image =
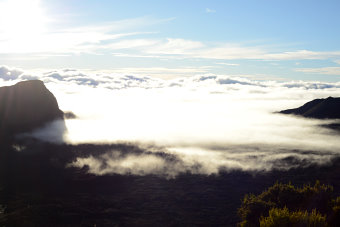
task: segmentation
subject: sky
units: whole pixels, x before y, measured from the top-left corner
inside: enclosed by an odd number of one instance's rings
[[[124,74],[142,75],[165,79],[181,78],[201,74],[207,74],[237,76],[258,80],[305,81],[315,81],[336,82],[340,80],[340,13],[340,2],[335,0],[316,1],[312,0],[290,1],[248,0],[232,1],[212,0],[162,1],[130,0],[124,1],[104,0],[98,1],[88,0],[0,0],[0,65],[27,70],[53,70],[70,69],[102,71]]]

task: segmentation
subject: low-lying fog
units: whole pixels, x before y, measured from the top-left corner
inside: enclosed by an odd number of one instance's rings
[[[41,78],[55,95],[62,110],[74,112],[78,118],[66,120],[67,132],[63,135],[62,140],[71,144],[86,143],[136,143],[145,150],[145,154],[123,154],[119,151],[114,150],[98,157],[79,158],[73,165],[81,167],[89,164],[90,171],[97,174],[124,173],[143,175],[152,173],[173,176],[185,172],[204,174],[218,173],[220,169],[227,170],[237,169],[248,170],[258,170],[285,169],[297,166],[305,166],[313,163],[324,164],[340,154],[340,144],[339,135],[334,131],[319,126],[325,121],[306,119],[274,113],[280,110],[297,107],[315,98],[324,98],[330,96],[339,96],[340,83],[254,81],[249,79],[210,75],[206,75],[168,81],[146,77],[115,75],[101,75],[89,76],[63,71],[64,75],[57,77],[62,72],[45,73]],[[34,132],[34,136],[51,141],[60,142],[61,137],[56,135],[61,126],[57,121],[45,128]]]

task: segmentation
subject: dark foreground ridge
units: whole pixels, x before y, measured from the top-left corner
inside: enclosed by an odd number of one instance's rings
[[[42,126],[48,122],[57,119],[63,119],[63,112],[59,109],[57,101],[53,94],[47,89],[42,81],[36,80],[31,80],[29,81],[22,81],[12,86],[2,87],[0,89],[0,135],[8,137],[18,133],[28,132],[34,129]]]
[[[292,109],[283,110],[278,113],[287,114],[291,114],[298,115],[309,118],[326,119],[340,119],[340,98],[337,98],[329,97],[325,99],[316,99],[309,102],[298,108]]]

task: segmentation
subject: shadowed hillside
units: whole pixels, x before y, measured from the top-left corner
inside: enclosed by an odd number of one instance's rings
[[[322,119],[340,119],[340,98],[337,98],[329,97],[326,99],[316,99],[309,102],[298,108],[280,111],[280,113],[286,114],[290,114],[299,115],[304,117]]]
[[[59,109],[57,101],[53,94],[47,89],[42,81],[36,80],[32,80],[30,81],[22,81],[12,86],[2,87],[0,89],[0,136],[8,137],[18,133],[28,132],[39,127],[40,127],[49,122],[58,119],[63,119],[63,112]]]

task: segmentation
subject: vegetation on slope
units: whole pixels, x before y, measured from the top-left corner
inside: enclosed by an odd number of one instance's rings
[[[314,186],[306,185],[302,187],[296,187],[291,184],[286,184],[276,183],[260,194],[256,196],[252,194],[247,194],[244,198],[241,206],[238,211],[242,221],[238,226],[322,226],[336,226],[337,223],[340,223],[340,197],[334,199],[333,190],[333,186],[321,184],[317,180]]]

